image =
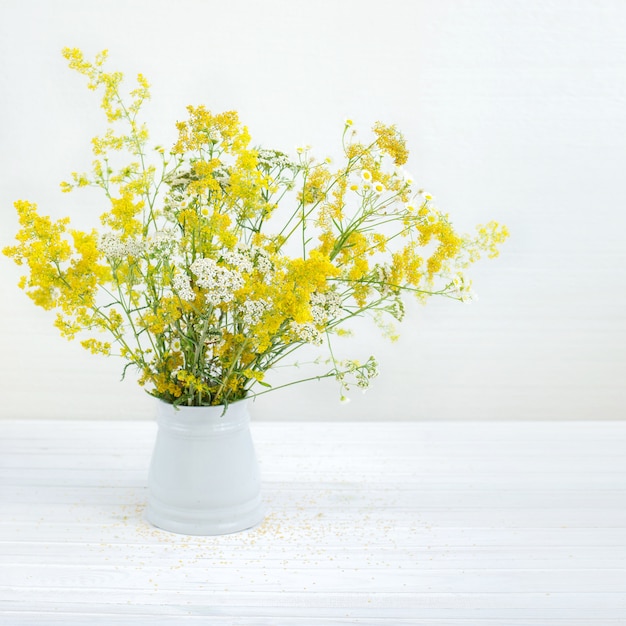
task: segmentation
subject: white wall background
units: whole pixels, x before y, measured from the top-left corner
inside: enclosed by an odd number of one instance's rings
[[[89,141],[102,123],[97,100],[78,75],[68,70],[59,52],[63,46],[81,47],[90,57],[103,48],[110,49],[110,68],[147,74],[154,97],[148,109],[155,143],[172,140],[174,120],[185,118],[184,105],[204,103],[213,110],[238,109],[256,141],[291,152],[297,144],[310,143],[321,157],[334,152],[346,116],[365,129],[378,119],[399,124],[413,150],[409,169],[463,230],[494,218],[507,224],[512,234],[499,260],[480,263],[472,274],[480,300],[467,306],[447,300],[411,307],[412,317],[403,323],[401,343],[390,345],[369,330],[351,348],[355,356],[377,355],[383,372],[367,395],[354,392],[351,404],[339,405],[334,383],[309,384],[259,398],[254,407],[256,418],[539,419],[620,419],[624,417],[626,360],[626,271],[624,190],[626,147],[626,2],[561,0],[263,0],[106,0],[0,0],[0,245],[9,245],[18,224],[11,203],[19,197],[37,202],[43,211],[59,217],[71,210],[80,225],[103,210],[97,195],[62,195],[57,184],[73,170],[87,169],[91,159]],[[79,345],[57,338],[50,314],[36,308],[16,286],[20,271],[2,256],[0,312],[0,417],[138,418],[151,416],[146,396],[132,381],[118,382],[121,363],[87,355]]]

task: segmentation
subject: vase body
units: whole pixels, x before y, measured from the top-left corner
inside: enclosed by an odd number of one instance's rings
[[[149,472],[147,517],[149,522],[162,529],[177,533],[193,535],[217,535],[237,532],[253,527],[263,520],[263,509],[260,490],[260,474],[249,427],[249,416],[246,399],[229,405],[225,413],[223,406],[207,407],[181,407],[177,409],[169,404],[159,401],[157,414],[158,432]]]

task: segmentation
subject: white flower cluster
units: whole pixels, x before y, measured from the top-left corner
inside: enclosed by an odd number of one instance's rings
[[[267,282],[273,275],[275,267],[270,257],[269,253],[261,248],[255,247],[250,249],[253,256],[255,266],[264,277]]]
[[[275,267],[268,252],[261,248],[254,246],[249,247],[241,243],[233,250],[224,252],[222,255],[223,260],[240,272],[249,273],[256,269],[262,274],[265,282],[270,282],[274,272]]]
[[[405,306],[401,298],[397,297],[391,304],[389,308],[390,314],[397,320],[401,322],[405,316]]]
[[[98,248],[111,260],[117,260],[129,256],[138,256],[142,255],[144,251],[144,247],[141,242],[134,240],[128,240],[124,241],[117,235],[113,233],[105,233],[99,237]]]
[[[369,387],[373,378],[377,377],[379,373],[378,368],[378,363],[374,357],[370,356],[368,360],[364,365],[355,360],[346,360],[337,364],[339,367],[336,374],[336,378],[341,384],[344,389],[349,389],[349,385],[355,383],[360,388],[364,390]],[[353,380],[346,379],[353,376]]]
[[[326,293],[321,293],[315,292],[311,294],[310,301],[311,311],[315,325],[324,325],[328,320],[336,317],[340,311],[341,297],[334,291],[330,291]]]
[[[240,308],[241,315],[244,325],[249,326],[257,325],[260,321],[263,315],[271,309],[271,306],[269,302],[263,299],[257,300],[246,300]]]
[[[400,178],[407,186],[411,186],[414,182],[414,178],[408,171],[401,167],[396,167],[393,175]]]
[[[371,380],[379,375],[378,364],[375,358],[372,355],[364,365],[356,367],[354,371],[357,381],[358,386],[364,389],[368,388],[371,384]]]
[[[182,271],[177,272],[172,279],[172,285],[175,291],[182,300],[189,301],[193,301],[195,298],[195,294],[191,286],[191,282],[189,276],[181,270]]]
[[[290,327],[293,333],[302,341],[316,345],[322,345],[323,341],[323,336],[312,323],[303,323],[291,322]]]
[[[250,249],[240,244],[235,250],[225,252],[222,256],[223,260],[230,265],[235,267],[240,272],[244,272],[248,273],[252,271],[254,267],[253,261],[250,257]]]
[[[175,245],[177,240],[175,231],[170,230],[165,230],[161,231],[158,231],[151,237],[147,240],[147,251],[152,255],[164,257],[170,255]]]
[[[472,282],[465,279],[465,277],[460,273],[453,278],[451,285],[459,298],[463,302],[467,302],[478,299],[478,297],[472,289]]]
[[[349,183],[349,190],[357,192],[363,196],[368,196],[371,194],[379,195],[386,191],[384,184],[380,181],[374,181],[372,173],[368,169],[363,169],[358,177],[352,177]]]
[[[385,265],[376,264],[374,268],[374,277],[377,283],[375,287],[380,293],[382,297],[387,297],[392,294],[392,289],[389,284],[390,272],[389,268]]]
[[[164,208],[164,214],[170,221],[175,222],[177,221],[177,216],[179,212],[194,205],[198,198],[188,193],[186,189],[183,191],[172,189],[165,199]],[[181,177],[169,182],[172,187],[180,186],[189,184],[190,181],[188,177]]]
[[[244,280],[242,276],[238,271],[230,270],[217,264],[215,260],[208,258],[200,258],[193,262],[190,268],[196,277],[196,282],[199,287],[207,290],[206,299],[208,303],[215,306],[221,303],[233,301],[234,297],[234,292],[244,286]]]
[[[265,149],[258,150],[258,159],[259,163],[265,166],[270,170],[276,167],[283,169],[289,168],[292,169],[296,167],[285,154],[275,150]]]

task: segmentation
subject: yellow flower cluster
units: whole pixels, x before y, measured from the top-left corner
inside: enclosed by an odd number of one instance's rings
[[[344,393],[351,377],[363,388],[377,374],[375,360],[335,362],[330,344],[331,336],[348,336],[347,320],[369,314],[390,338],[397,336],[388,319],[403,319],[402,294],[412,293],[422,300],[433,294],[467,300],[469,283],[462,271],[483,254],[493,258],[509,233],[495,222],[479,227],[476,235],[457,234],[447,216],[433,208],[431,198],[414,191],[409,175],[400,167],[409,160],[405,139],[395,126],[375,123],[370,141],[358,141],[351,121],[345,125],[343,141],[344,159],[337,169],[311,159],[308,148],[299,150],[295,160],[278,151],[250,147],[250,135],[235,111],[215,114],[202,106],[188,107],[188,119],[177,123],[178,138],[169,152],[158,145],[149,157],[147,128],[139,121],[142,105],[149,96],[149,84],[140,73],[136,88],[124,95],[122,73],[105,71],[106,50],[89,63],[78,49],[63,50],[70,67],[88,78],[88,88],[102,91],[101,105],[110,127],[91,142],[95,159],[90,173],[73,172],[63,191],[91,185],[103,189],[107,204],[98,229],[87,232],[69,229],[69,217],[55,221],[39,214],[35,205],[24,200],[15,203],[20,223],[16,244],[3,251],[27,272],[19,284],[38,306],[57,312],[56,326],[67,339],[79,336],[82,346],[95,354],[117,354],[140,371],[139,381],[152,394],[174,404],[201,405],[225,404],[254,393],[255,386],[270,387],[265,374],[301,346],[327,344],[333,367],[313,378],[336,377]],[[110,342],[95,338],[93,332],[107,332]],[[127,163],[114,171],[110,163],[123,161]]]
[[[236,154],[246,148],[250,141],[250,137],[246,128],[240,124],[237,112],[229,111],[217,114],[213,114],[203,106],[194,107],[188,105],[189,121],[177,122],[176,126],[179,132],[179,139],[173,147],[172,153],[182,155],[186,153],[193,153],[200,156],[215,149],[228,154]]]
[[[397,166],[403,165],[407,162],[409,154],[404,137],[394,125],[389,126],[377,121],[372,130],[377,137],[376,143],[381,151],[389,155]]]

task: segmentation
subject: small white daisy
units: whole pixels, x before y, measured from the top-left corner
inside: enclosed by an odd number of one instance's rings
[[[379,181],[378,181],[373,184],[373,189],[376,194],[380,194],[384,192],[385,190],[385,186]]]

